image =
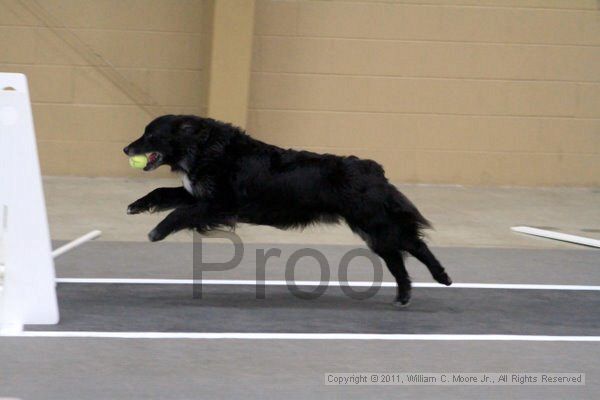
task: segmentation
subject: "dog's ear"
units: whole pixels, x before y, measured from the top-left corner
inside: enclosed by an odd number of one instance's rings
[[[196,140],[200,143],[204,143],[208,140],[209,134],[202,129],[202,125],[198,124],[197,121],[191,120],[184,120],[179,123],[178,132],[186,136],[193,136],[195,140]]]
[[[183,121],[179,126],[179,132],[181,133],[188,134],[192,134],[195,132],[196,128],[194,124],[190,121]]]

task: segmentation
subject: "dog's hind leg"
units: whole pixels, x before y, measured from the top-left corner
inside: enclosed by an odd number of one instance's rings
[[[451,285],[451,280],[440,263],[431,252],[426,244],[421,238],[423,229],[431,227],[430,223],[425,219],[412,202],[396,189],[391,184],[386,187],[387,202],[388,206],[387,211],[390,220],[394,220],[398,228],[398,249],[401,251],[407,251],[420,261],[426,265],[434,279],[438,282],[445,285]]]
[[[422,239],[414,239],[404,246],[403,250],[407,251],[421,262],[426,265],[432,276],[436,281],[447,286],[452,284],[451,278],[447,274],[440,262],[436,258]]]
[[[191,194],[186,191],[184,187],[172,187],[168,188],[158,188],[149,193],[145,196],[137,200],[128,206],[127,211],[128,214],[138,214],[144,212],[156,212],[171,209],[180,206],[193,204],[196,200]]]
[[[379,251],[374,249],[372,250],[382,258],[383,258],[388,268],[394,277],[397,284],[397,294],[394,303],[394,305],[401,307],[407,306],[409,304],[411,297],[411,281],[405,266],[401,252],[397,251]]]
[[[397,295],[394,304],[400,306],[407,306],[411,297],[411,281],[405,266],[402,253],[398,249],[398,242],[394,235],[389,232],[385,228],[360,224],[347,218],[347,221],[351,229],[361,237],[367,244],[372,251],[383,259],[392,275],[394,276],[397,284]]]

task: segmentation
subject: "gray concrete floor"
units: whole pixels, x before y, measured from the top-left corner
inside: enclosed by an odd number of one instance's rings
[[[312,398],[529,399],[597,399],[600,394],[600,343],[548,342],[488,342],[265,340],[213,340],[49,338],[16,338],[0,337],[0,395],[28,399],[108,399],[285,398],[298,399]],[[399,186],[437,227],[429,236],[434,249],[456,282],[529,283],[599,285],[600,279],[600,252],[574,245],[514,234],[508,228],[514,225],[544,226],[575,234],[599,238],[600,224],[600,190],[588,189],[475,188],[403,185]],[[57,274],[62,277],[189,278],[193,251],[192,236],[185,232],[156,245],[145,242],[147,233],[162,215],[125,216],[127,204],[159,185],[177,185],[177,181],[67,178],[45,178],[45,188],[53,240],[69,240],[92,229],[103,229],[103,238],[57,260]],[[393,320],[393,331],[417,327],[422,331],[443,332],[444,324],[435,317],[449,318],[442,309],[458,310],[460,318],[451,318],[448,328],[462,320],[481,329],[516,324],[522,331],[580,333],[600,335],[596,328],[598,295],[587,293],[553,293],[497,291],[484,294],[452,289],[415,289],[414,310],[384,310],[384,304],[373,306],[388,318],[413,318],[406,327]],[[325,372],[585,372],[586,386],[471,387],[467,386],[388,386],[336,387],[323,385]],[[253,279],[256,248],[282,247],[283,259],[268,262],[267,279],[281,279],[286,254],[313,243],[337,266],[341,253],[361,243],[343,226],[312,229],[306,232],[283,232],[268,228],[243,226],[237,231],[247,245],[247,254],[239,267],[215,279]],[[129,293],[131,302],[119,303],[119,297],[108,288],[67,292],[58,287],[61,294],[71,298],[69,319],[78,319],[86,305],[114,305],[119,313],[134,307],[136,315],[117,321],[122,324],[154,315],[147,309],[130,304],[138,301],[136,289]],[[228,315],[252,319],[258,309],[236,304],[235,288],[230,289],[235,310],[221,292],[216,309]],[[417,281],[431,281],[423,266],[409,259],[408,269]],[[213,238],[206,254],[213,257],[226,252],[226,246]],[[144,294],[151,303],[166,308],[165,292],[157,292],[154,300],[151,291]],[[299,264],[298,279],[313,279],[314,271]],[[311,326],[309,307],[304,307],[298,325]],[[366,280],[370,276],[355,265],[350,279]],[[293,319],[298,307],[285,307],[278,311]],[[551,317],[574,310],[565,323]],[[517,304],[514,317],[511,313],[510,303]],[[556,311],[554,301],[564,302]],[[283,305],[284,297],[275,298]],[[88,308],[90,314],[100,309]]]
[[[599,344],[590,343],[456,342],[315,341],[165,340],[93,339],[3,338],[0,342],[1,367],[0,390],[6,396],[20,397],[24,400],[147,399],[173,400],[212,399],[421,399],[429,400],[452,399],[538,399],[542,400],[598,399],[600,377],[598,364]],[[586,386],[512,386],[508,387],[436,386],[324,386],[324,374],[328,372],[481,372],[526,372],[586,372]]]

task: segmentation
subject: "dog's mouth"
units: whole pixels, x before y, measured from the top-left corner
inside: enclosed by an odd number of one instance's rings
[[[164,157],[162,153],[158,152],[151,152],[146,154],[147,160],[147,165],[142,169],[145,171],[150,171],[155,169],[161,165],[163,161]]]

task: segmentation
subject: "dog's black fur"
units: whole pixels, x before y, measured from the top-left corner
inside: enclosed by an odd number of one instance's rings
[[[397,304],[404,305],[409,302],[411,285],[403,260],[403,253],[408,252],[425,264],[436,281],[449,286],[452,282],[443,268],[422,239],[422,230],[430,225],[413,204],[388,181],[381,166],[372,160],[284,149],[253,139],[242,130],[229,124],[202,117],[166,115],[156,119],[147,126],[143,135],[123,150],[129,156],[151,153],[145,170],[152,170],[163,164],[184,175],[184,187],[156,189],[128,206],[128,214],[175,209],[148,234],[151,241],[159,241],[175,231],[186,229],[194,229],[202,233],[223,226],[233,227],[238,222],[273,226],[282,229],[306,226],[313,223],[346,221],[352,230],[363,238],[370,248],[384,260],[398,283]]]

